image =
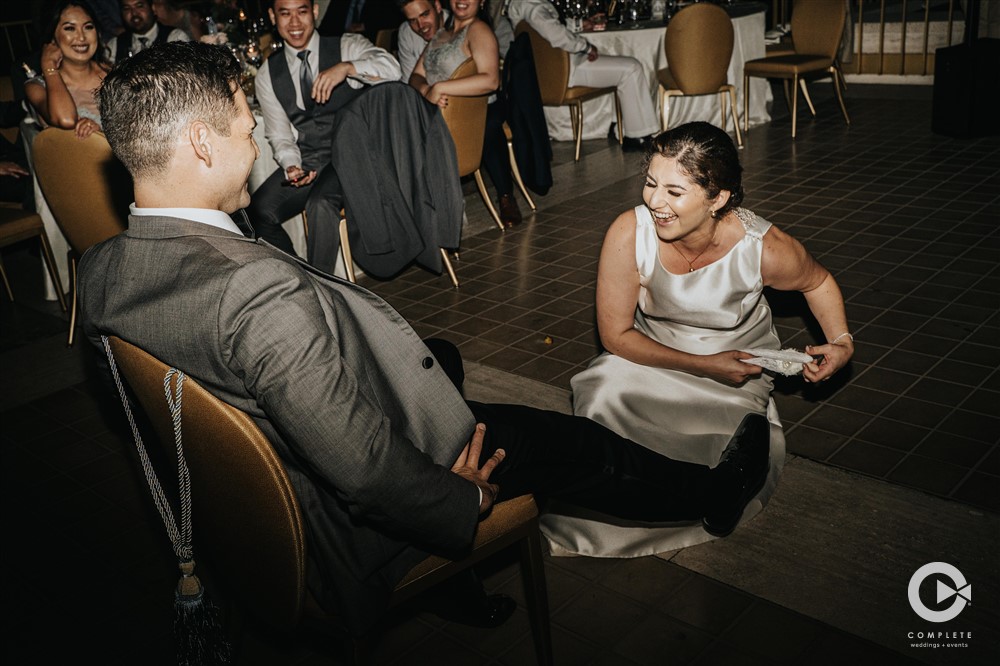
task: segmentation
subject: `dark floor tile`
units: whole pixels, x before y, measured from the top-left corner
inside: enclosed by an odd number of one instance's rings
[[[880,412],[896,398],[893,394],[857,386],[848,385],[828,401],[831,404],[858,412],[875,415]],[[812,426],[817,424],[811,422]]]
[[[940,380],[934,377],[923,377],[906,391],[906,395],[911,398],[953,407],[961,403],[973,391],[970,386]]]
[[[851,470],[878,477],[885,476],[905,455],[900,451],[860,441],[851,441],[828,459],[829,463]]]
[[[666,663],[682,665],[690,663],[711,644],[712,639],[709,635],[668,617],[655,613],[649,613],[613,648],[615,656],[633,661],[639,664],[662,664]],[[609,661],[609,665],[622,662]]]
[[[846,436],[819,430],[806,426],[798,425],[790,430],[786,435],[786,448],[789,453],[820,461],[825,461],[834,453],[842,447],[847,440]]]
[[[807,648],[823,630],[823,625],[799,614],[766,602],[758,601],[722,636],[722,641],[736,649],[759,657],[771,664],[800,664],[806,661]]]
[[[979,441],[992,444],[1000,442],[1000,417],[987,415],[958,409],[950,414],[940,425],[939,429],[947,433],[958,435]]]
[[[898,466],[888,474],[887,478],[891,481],[917,488],[933,494],[946,495],[969,473],[967,468],[916,455],[910,455],[900,462]]]
[[[660,612],[704,631],[713,636],[721,635],[751,604],[753,598],[739,591],[702,576],[694,576],[660,605]]]
[[[974,472],[959,485],[952,493],[953,498],[978,506],[994,512],[1000,512],[1000,476],[989,475],[978,472]]]

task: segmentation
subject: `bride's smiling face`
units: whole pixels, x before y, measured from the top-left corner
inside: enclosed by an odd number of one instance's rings
[[[723,190],[716,198],[709,198],[705,189],[693,182],[674,159],[655,154],[650,161],[643,190],[643,199],[652,214],[658,236],[662,241],[691,240],[705,233],[711,233],[712,211],[723,205],[729,193]]]

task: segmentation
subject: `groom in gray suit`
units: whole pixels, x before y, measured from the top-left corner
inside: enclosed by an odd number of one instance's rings
[[[456,366],[457,350],[435,356],[398,313],[369,291],[325,274],[259,240],[229,217],[249,203],[246,181],[258,151],[253,136],[254,120],[239,84],[240,67],[224,48],[197,43],[170,43],[144,51],[116,66],[99,91],[104,130],[113,150],[134,177],[135,195],[127,232],[91,248],[80,261],[79,278],[85,332],[96,346],[102,335],[117,335],[192,376],[215,396],[253,416],[282,458],[304,511],[310,555],[308,586],[323,605],[342,614],[353,631],[363,634],[377,619],[394,584],[427,553],[455,554],[470,546],[479,518],[496,499],[531,491],[634,520],[703,520],[709,528],[740,513],[767,467],[767,443],[737,441],[715,469],[669,460],[617,436],[592,421],[513,405],[483,405],[465,402],[441,365]]]

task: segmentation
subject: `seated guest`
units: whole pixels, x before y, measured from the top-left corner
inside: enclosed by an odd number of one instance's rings
[[[190,35],[179,28],[173,28],[158,22],[148,0],[121,0],[121,15],[126,29],[107,43],[107,59],[112,64],[153,45],[168,42],[190,40]]]
[[[426,48],[415,64],[409,82],[432,103],[446,108],[449,95],[482,95],[499,89],[499,61],[497,41],[489,25],[478,17],[482,0],[452,0],[452,13],[446,22],[436,1],[432,4],[426,0],[398,0],[409,26],[404,33],[420,32],[421,38],[431,34]],[[497,191],[500,219],[507,228],[520,223],[522,218],[513,194],[511,167],[503,126],[505,119],[504,104],[497,103],[497,96],[492,94],[488,108],[483,149],[483,164]],[[470,57],[474,59],[479,73],[458,79],[450,79],[455,69]]]
[[[321,37],[314,31],[318,7],[312,0],[272,0],[268,13],[285,45],[266,60],[255,78],[256,96],[264,118],[265,134],[279,167],[254,193],[248,212],[256,232],[264,239],[286,252],[293,253],[291,240],[281,225],[286,220],[305,210],[309,224],[308,261],[320,269],[332,272],[337,258],[340,212],[343,202],[342,188],[335,170],[331,166],[331,134],[338,111],[360,94],[366,84],[375,81],[399,80],[399,63],[386,51],[378,48],[361,35],[347,34],[340,37]]]
[[[396,0],[406,19],[397,29],[397,55],[401,68],[403,81],[408,81],[417,61],[430,40],[450,17],[448,9],[442,7],[440,0]],[[505,16],[493,17],[482,11],[480,17],[484,20],[489,16],[487,23],[491,25],[497,40],[499,57],[503,59],[513,39],[513,29]],[[413,11],[407,12],[406,6],[415,2],[420,7],[415,17],[409,18]],[[503,5],[502,1],[494,0],[493,3]]]
[[[40,75],[27,80],[24,85],[25,95],[41,125],[75,130],[77,137],[82,139],[101,129],[101,121],[94,94],[109,70],[99,45],[99,27],[86,0],[59,0],[55,5],[44,34],[50,39],[42,46]]]
[[[187,8],[181,6],[178,0],[151,0],[150,7],[158,24],[170,28],[182,30],[189,39],[195,39],[195,31],[200,36],[202,32],[196,29],[194,24],[200,19]]]
[[[745,350],[782,348],[763,287],[801,292],[829,342],[804,348],[815,360],[799,366],[806,382],[824,382],[847,363],[854,352],[842,297],[835,278],[794,239],[753,212],[739,207],[744,195],[738,153],[727,133],[709,123],[697,122],[671,129],[655,138],[644,163],[643,203],[619,216],[607,232],[599,263],[596,301],[598,330],[605,352],[572,379],[574,413],[591,418],[661,455],[708,466],[718,463],[735,432],[770,443],[771,470],[747,515],[760,509],[775,489],[784,459],[784,438],[771,394],[773,378],[758,365],[744,362],[754,356]],[[604,556],[640,556],[687,546],[710,538],[702,526],[628,529],[582,518],[552,519],[545,526],[549,537],[569,551]],[[723,522],[706,524],[709,533],[724,537],[741,517],[735,513]]]
[[[79,268],[81,310],[88,339],[103,350],[102,336],[120,336],[190,376],[219,398],[251,415],[281,458],[302,508],[309,551],[307,585],[323,607],[342,616],[355,635],[369,631],[384,609],[391,590],[429,552],[454,555],[470,547],[480,518],[497,501],[531,491],[640,521],[723,516],[740,510],[743,495],[766,471],[767,448],[733,441],[725,462],[714,469],[660,457],[587,419],[515,405],[464,402],[456,385],[461,379],[461,360],[455,347],[438,340],[433,354],[400,315],[371,291],[320,272],[272,246],[241,234],[230,215],[249,203],[246,179],[259,152],[253,138],[254,120],[239,84],[241,67],[225,48],[191,42],[159,45],[129,59],[111,71],[100,92],[108,143],[133,177],[135,200],[127,231],[86,251]]]
[[[641,150],[647,146],[653,134],[659,131],[659,123],[649,85],[640,63],[632,57],[622,56],[600,55],[596,47],[588,42],[583,35],[572,32],[560,22],[558,10],[547,0],[509,0],[508,17],[515,29],[520,22],[525,21],[555,48],[570,52],[569,86],[616,87],[621,106],[626,150]]]

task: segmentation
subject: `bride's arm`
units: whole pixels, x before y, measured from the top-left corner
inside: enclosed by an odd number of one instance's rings
[[[804,366],[803,375],[807,381],[816,382],[827,379],[848,362],[853,354],[854,349],[853,338],[849,332],[843,297],[836,281],[826,268],[819,264],[798,241],[776,227],[772,227],[765,236],[761,264],[761,273],[765,285],[781,290],[802,292],[813,315],[820,325],[828,342],[824,345],[806,346],[806,353],[824,357],[820,363],[809,363]]]
[[[677,370],[729,384],[739,384],[761,373],[761,367],[740,362],[739,358],[750,358],[749,354],[738,351],[729,351],[708,355],[691,354],[660,344],[634,327],[634,316],[637,305],[640,285],[635,255],[636,216],[634,211],[630,210],[620,215],[608,231],[602,248],[598,270],[596,303],[598,328],[602,344],[608,352],[642,365]]]

